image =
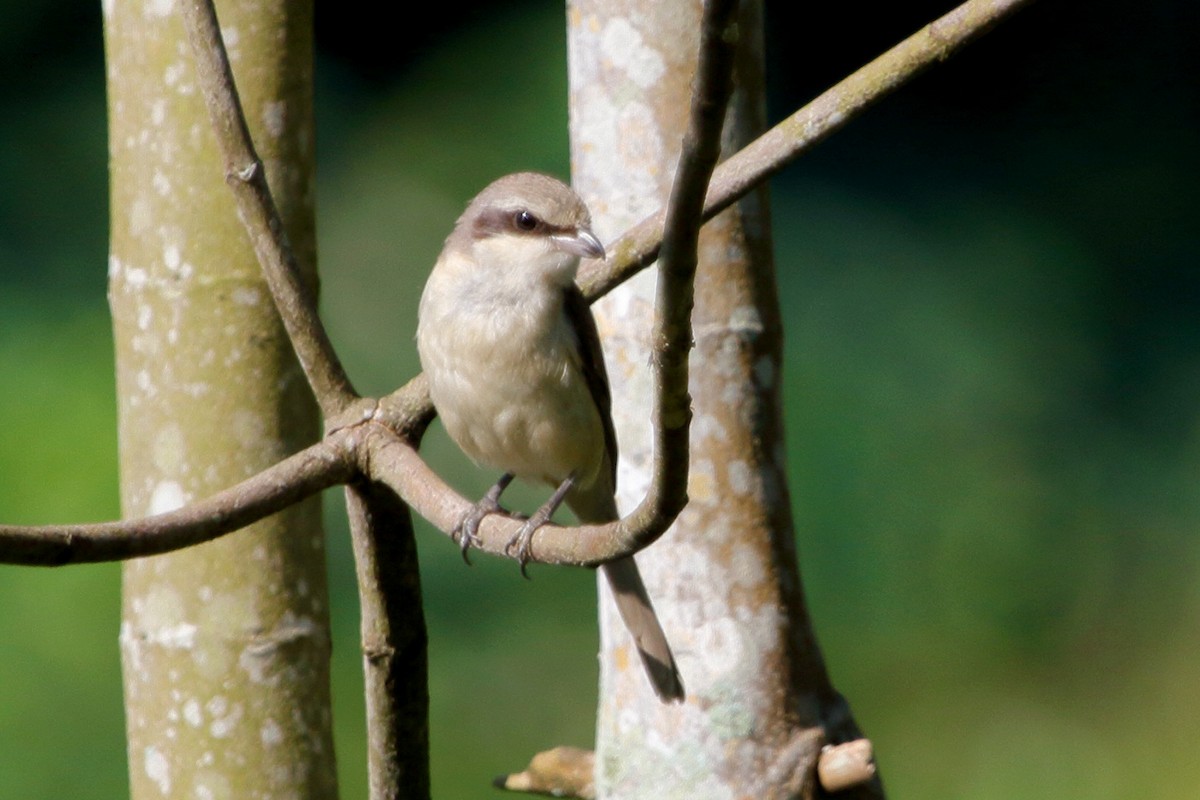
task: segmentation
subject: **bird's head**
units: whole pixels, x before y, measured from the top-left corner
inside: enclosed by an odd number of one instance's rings
[[[485,268],[519,273],[504,276],[567,286],[574,280],[580,257],[604,258],[604,248],[592,232],[589,212],[583,201],[569,186],[554,178],[538,173],[524,172],[509,175],[496,180],[474,198],[458,221],[453,237],[457,246],[468,249],[475,262]]]

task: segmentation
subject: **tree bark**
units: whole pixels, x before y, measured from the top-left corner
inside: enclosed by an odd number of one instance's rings
[[[105,4],[111,183],[110,295],[117,361],[122,507],[127,518],[169,510],[217,491],[261,470],[316,438],[315,408],[223,179],[223,165],[194,76],[193,58],[172,1]],[[121,637],[132,797],[189,797],[335,797],[337,789],[331,733],[328,611],[320,505],[312,499],[217,542],[124,564]],[[245,109],[298,257],[315,286],[313,213],[312,8],[305,2],[228,0],[218,8]]]
[[[785,468],[780,388],[782,330],[771,252],[766,190],[763,186],[714,219],[701,233],[690,388],[694,400],[688,506],[662,541],[636,556],[680,665],[689,700],[681,707],[656,702],[605,589],[601,588],[601,685],[596,748],[596,791],[599,798],[647,798],[684,796],[780,798],[811,797],[817,790],[815,767],[821,744],[858,735],[843,702],[831,685],[808,618],[797,566]],[[702,5],[696,0],[644,4],[631,0],[573,0],[569,6],[570,119],[573,181],[593,210],[597,232],[605,242],[666,202],[686,122]],[[594,306],[606,348],[620,453],[619,502],[626,512],[644,495],[650,463],[648,337],[654,308],[655,270],[646,270]],[[735,93],[725,126],[724,152],[734,152],[764,128],[761,3],[743,2]]]

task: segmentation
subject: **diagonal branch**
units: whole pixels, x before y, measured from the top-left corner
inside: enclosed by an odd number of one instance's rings
[[[970,0],[928,25],[833,86],[722,163],[714,172],[704,207],[704,220],[712,218],[804,153],[932,65],[946,59],[1032,0]],[[597,299],[658,259],[667,213],[660,210],[633,227],[611,246],[608,262],[591,262],[578,281],[589,301]]]
[[[231,187],[242,219],[298,358],[325,418],[333,417],[358,398],[319,318],[315,293],[303,279],[267,181],[265,169],[255,149],[240,102],[212,0],[186,0],[182,4],[183,17],[196,62],[197,74],[225,163],[227,181]]]

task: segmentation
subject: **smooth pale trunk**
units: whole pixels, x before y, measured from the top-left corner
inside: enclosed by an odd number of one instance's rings
[[[117,357],[122,507],[127,518],[165,511],[234,484],[311,441],[317,432],[315,410],[224,182],[224,168],[197,85],[177,6],[167,2],[105,2],[111,184],[110,295]],[[319,501],[311,500],[224,539],[170,555],[131,561],[124,566],[121,637],[132,797],[333,798],[337,790],[330,728],[328,607]],[[218,11],[252,130],[302,265],[315,277],[312,213],[311,6],[301,1],[220,2]]]
[[[690,503],[666,537],[637,556],[689,693],[686,705],[664,705],[653,698],[605,588],[601,586],[601,685],[596,748],[597,791],[600,798],[725,797],[785,798],[797,796],[815,755],[811,734],[830,689],[809,626],[798,577],[785,472],[779,386],[781,333],[763,188],[708,224],[701,236],[694,319],[696,347],[690,359],[694,419],[691,431]],[[685,126],[699,35],[701,4],[693,1],[575,0],[568,5],[572,182],[592,209],[597,236],[605,242],[666,203]],[[650,268],[594,306],[606,350],[620,454],[619,501],[624,512],[643,498],[649,480],[651,396],[649,345],[656,273]],[[745,3],[740,26],[743,45],[726,135],[726,153],[747,141],[762,124],[761,6]]]

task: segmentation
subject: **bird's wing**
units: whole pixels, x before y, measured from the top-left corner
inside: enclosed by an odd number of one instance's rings
[[[581,362],[580,367],[595,404],[599,411],[604,431],[604,438],[611,474],[612,487],[616,487],[617,442],[611,415],[612,400],[598,331],[588,303],[577,286],[573,284],[564,290],[564,312],[576,339]]]

